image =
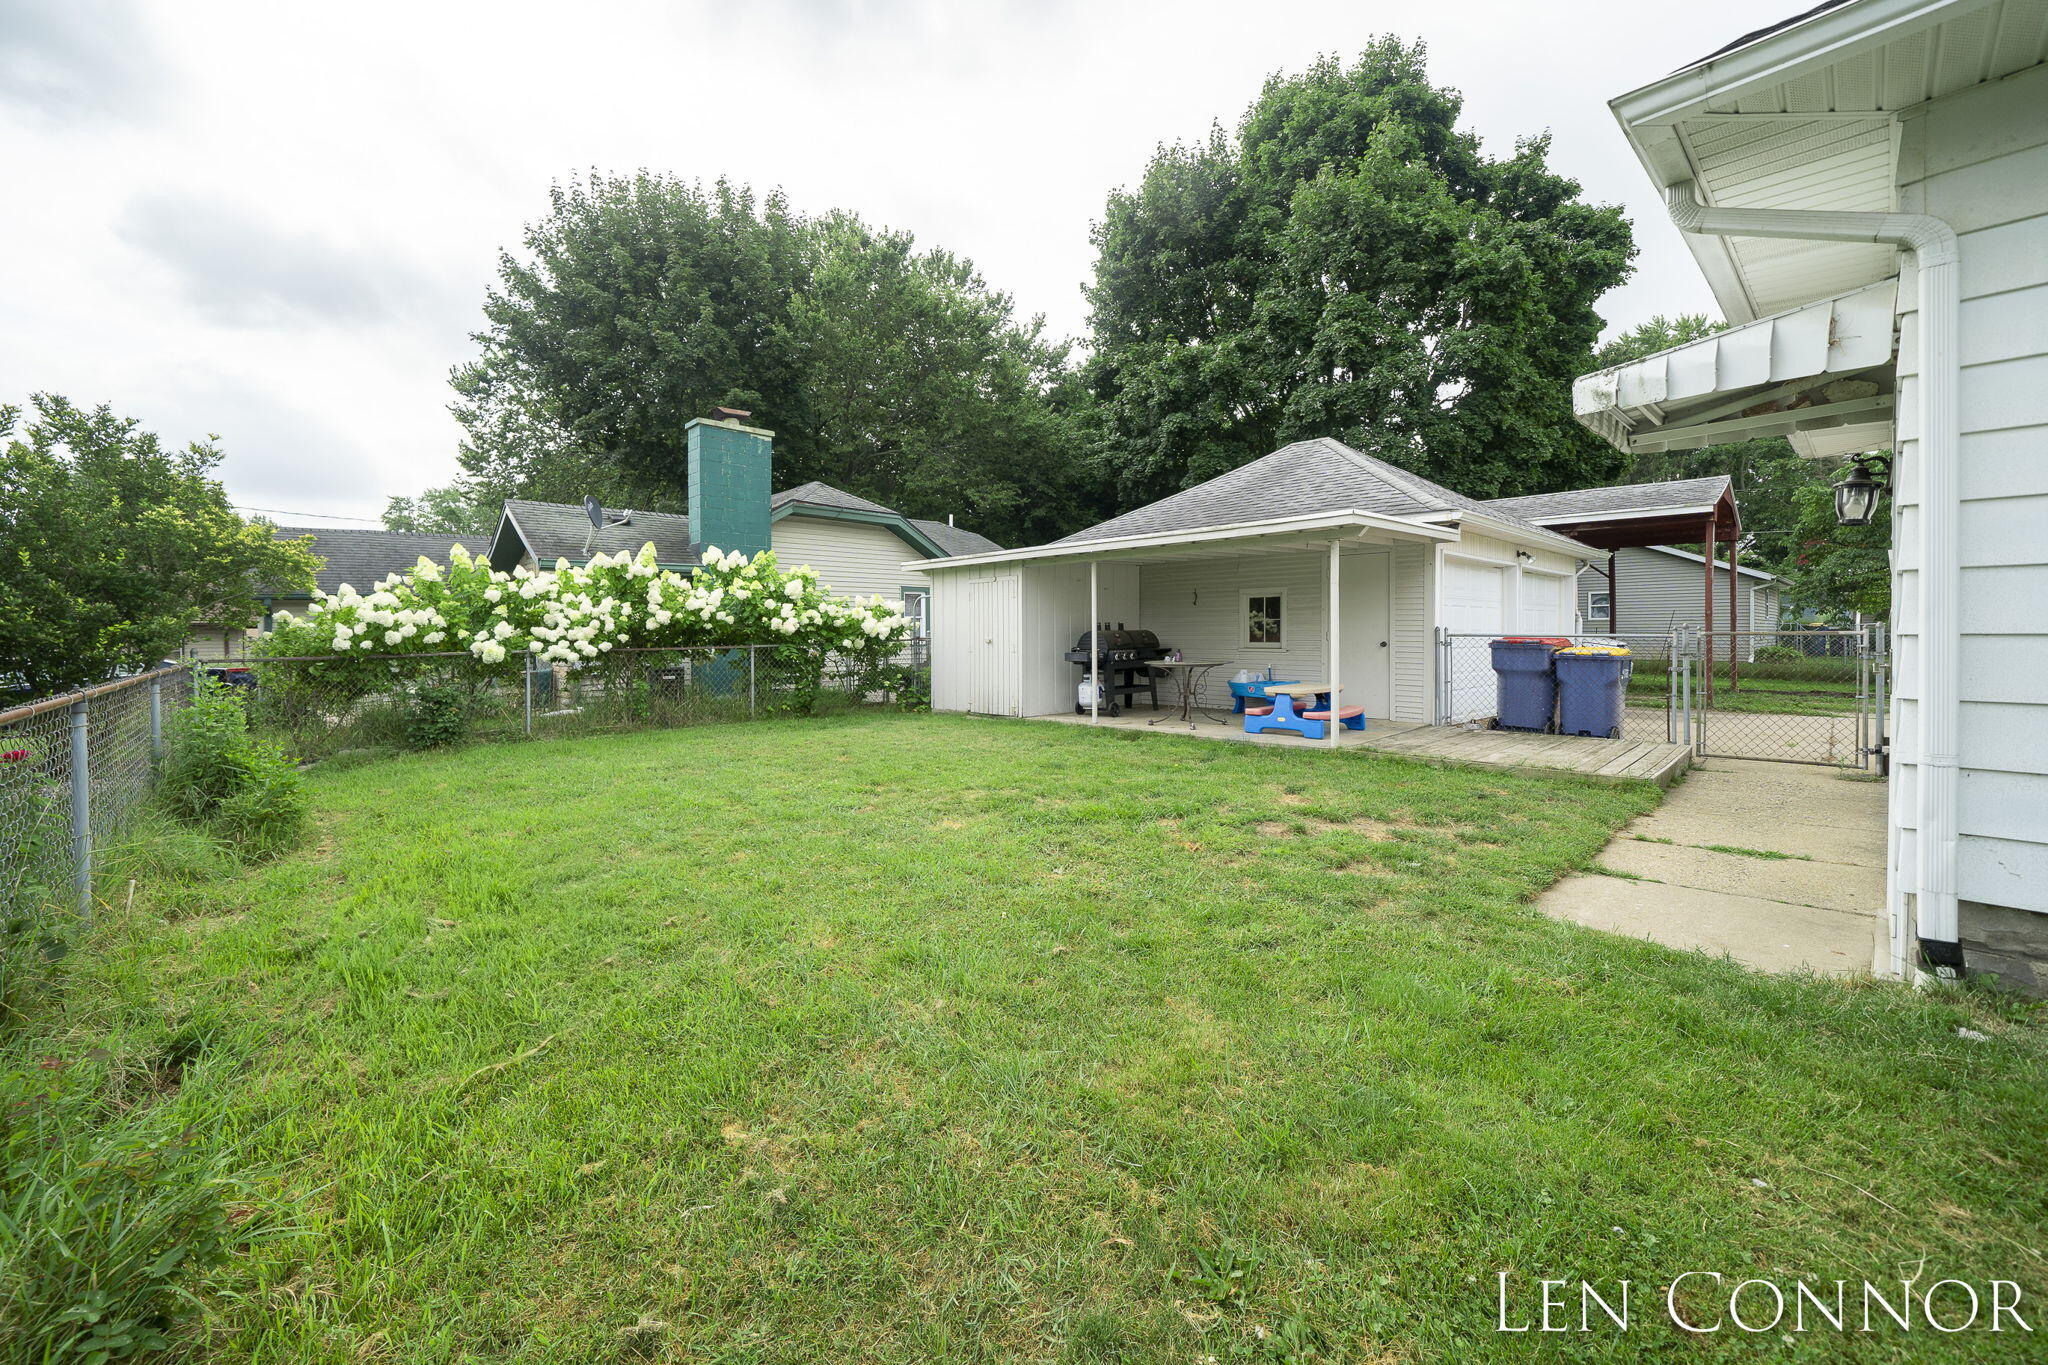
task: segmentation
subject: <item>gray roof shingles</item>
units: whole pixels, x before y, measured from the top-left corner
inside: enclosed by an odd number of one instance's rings
[[[950,556],[957,556],[998,552],[1005,547],[984,535],[943,522],[910,517],[910,522]]]
[[[1495,500],[1484,505],[1490,509],[1528,519],[1562,517],[1596,518],[1605,514],[1659,507],[1693,506],[1714,503],[1729,491],[1730,483],[1728,476],[1711,476],[1694,479],[1576,490]]]
[[[1508,510],[1464,496],[1328,437],[1294,443],[1212,480],[1052,542],[1063,545],[1351,510],[1398,517],[1441,512],[1472,512],[1532,531],[1543,531]]]
[[[897,515],[894,509],[817,481],[811,482],[773,494],[770,500],[771,508],[779,508],[793,502],[823,507],[862,511],[890,515]]]
[[[578,563],[597,553],[637,552],[643,544],[653,541],[659,563],[672,566],[693,566],[701,562],[702,546],[692,541],[688,516],[670,513],[631,512],[628,524],[610,525],[591,538],[588,518],[578,505],[511,500],[506,503],[525,543],[543,567],[550,567],[558,557]],[[792,504],[897,517],[896,510],[815,480],[771,495],[771,507],[779,509]],[[1002,549],[996,542],[969,530],[923,519],[903,519],[950,555],[984,553]]]
[[[581,564],[596,554],[637,553],[644,544],[653,543],[658,563],[669,566],[694,566],[701,562],[701,548],[690,537],[689,518],[680,514],[606,509],[606,527],[595,531],[581,506],[508,499],[504,506],[513,519],[524,542],[542,568],[552,568],[558,558]]]
[[[414,533],[367,529],[286,527],[278,526],[274,534],[283,540],[311,535],[315,538],[311,551],[323,561],[316,573],[317,588],[324,593],[334,593],[344,581],[366,595],[374,583],[390,575],[413,568],[421,556],[445,565],[454,544],[485,539],[437,533]]]

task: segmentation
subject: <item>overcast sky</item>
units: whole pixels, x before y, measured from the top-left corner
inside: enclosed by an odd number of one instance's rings
[[[467,357],[497,256],[544,207],[549,182],[587,168],[659,171],[782,187],[799,210],[846,208],[973,258],[988,280],[1067,336],[1083,332],[1090,229],[1110,188],[1135,181],[1156,143],[1201,138],[1213,119],[1233,123],[1272,70],[1298,70],[1323,51],[1350,55],[1382,31],[1428,42],[1432,79],[1463,90],[1466,122],[1500,153],[1520,134],[1551,130],[1554,163],[1599,201],[1624,203],[1642,244],[1635,279],[1603,301],[1611,326],[1674,310],[1714,311],[1711,299],[1604,103],[1800,6],[1793,0],[1731,0],[1709,7],[1622,0],[1441,0],[1434,3],[1054,0],[731,0],[724,3],[212,3],[207,0],[0,0],[0,271],[0,403],[43,390],[114,406],[174,443],[218,433],[230,495],[249,507],[364,517],[456,472],[446,372]]]

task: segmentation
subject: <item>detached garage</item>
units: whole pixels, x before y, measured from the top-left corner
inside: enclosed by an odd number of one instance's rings
[[[1576,607],[1570,584],[1592,552],[1576,541],[1446,489],[1331,439],[1298,442],[1219,478],[1047,545],[922,562],[933,588],[933,708],[1020,717],[1073,712],[1084,672],[1064,657],[1096,623],[1150,632],[1162,650],[1214,665],[1196,680],[1202,705],[1229,709],[1228,681],[1240,670],[1334,682],[1347,704],[1364,706],[1369,717],[1427,723],[1491,715],[1492,685],[1447,688],[1438,676],[1438,634],[1570,633]]]

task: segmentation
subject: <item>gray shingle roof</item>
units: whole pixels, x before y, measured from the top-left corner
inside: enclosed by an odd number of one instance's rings
[[[689,518],[680,514],[606,509],[607,526],[594,532],[582,506],[508,499],[505,505],[525,543],[542,568],[551,568],[559,557],[580,565],[596,554],[613,554],[622,550],[635,555],[645,543],[654,543],[658,563],[674,566],[693,566],[700,563],[700,547],[690,537]],[[628,518],[623,523],[614,520],[621,516]]]
[[[309,535],[315,537],[312,551],[324,561],[315,574],[319,591],[333,594],[344,581],[362,593],[371,592],[371,585],[391,574],[412,568],[421,556],[445,565],[452,545],[476,539],[448,534],[397,532],[373,529],[278,527],[274,530],[278,538],[293,539]]]
[[[999,551],[1006,547],[981,534],[943,522],[910,517],[910,523],[933,541],[950,556],[989,553]]]
[[[811,482],[773,494],[770,500],[771,507],[778,509],[793,502],[818,506],[896,515],[895,510],[817,481]]]
[[[1294,443],[1205,483],[1085,529],[1052,543],[1069,544],[1350,510],[1400,517],[1451,511],[1472,512],[1538,532],[1542,531],[1508,510],[1464,496],[1328,437]]]
[[[1729,491],[1730,481],[1726,475],[1694,479],[1576,490],[1495,500],[1483,505],[1489,509],[1528,519],[1574,516],[1592,518],[1610,513],[1668,506],[1695,506],[1713,503]]]
[[[691,539],[689,517],[674,513],[630,512],[630,524],[608,526],[592,538],[590,524],[581,506],[508,499],[506,504],[524,541],[543,567],[550,567],[558,557],[580,564],[596,553],[637,552],[642,544],[653,541],[660,564],[689,567],[700,563],[702,547]],[[779,509],[792,504],[863,512],[892,517],[901,516],[894,509],[814,480],[771,496],[771,507]],[[940,522],[903,518],[949,555],[984,553],[1004,548],[985,536]],[[608,519],[619,512],[607,508]]]

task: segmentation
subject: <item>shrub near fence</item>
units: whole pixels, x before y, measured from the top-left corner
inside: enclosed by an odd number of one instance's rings
[[[929,699],[929,665],[925,641],[916,641],[880,660],[855,660],[776,645],[616,650],[584,666],[535,664],[520,673],[481,663],[470,653],[358,657],[339,669],[326,657],[237,659],[214,666],[245,688],[252,727],[307,761],[349,751],[435,748],[462,741],[510,741],[821,715],[872,707],[921,708]]]

